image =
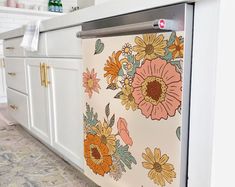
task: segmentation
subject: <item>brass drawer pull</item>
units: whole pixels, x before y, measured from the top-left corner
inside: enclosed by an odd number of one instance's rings
[[[45,78],[44,76],[45,80],[44,78],[45,82],[45,87],[49,87],[47,86],[51,83],[50,82],[48,79],[48,70],[50,67],[49,66],[45,64],[44,69],[44,74]]]
[[[13,47],[6,47],[6,49],[11,50],[16,49]]]
[[[8,72],[8,75],[13,76],[15,76],[17,74],[13,72]]]
[[[45,63],[40,63],[40,76],[41,82],[41,86],[45,86],[45,75],[44,71]]]
[[[17,110],[19,108],[15,105],[10,104],[9,107],[14,110]]]

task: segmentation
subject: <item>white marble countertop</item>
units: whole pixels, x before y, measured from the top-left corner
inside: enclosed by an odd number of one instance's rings
[[[52,30],[74,26],[80,25],[85,22],[96,20],[109,17],[120,15],[133,12],[154,8],[159,7],[186,2],[194,2],[200,0],[143,0],[113,0],[105,3],[90,7],[86,8],[70,13],[60,16],[54,17],[54,18],[42,21],[40,29],[40,32],[44,32]],[[0,34],[0,39],[5,39],[17,37],[22,36],[24,33],[25,27],[23,27],[6,32]]]

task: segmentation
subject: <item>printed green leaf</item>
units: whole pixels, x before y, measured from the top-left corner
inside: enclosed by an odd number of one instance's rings
[[[128,55],[127,57],[128,61],[132,63],[132,65],[135,61],[134,55]]]
[[[104,123],[108,124],[107,120],[105,119],[104,118]]]
[[[118,73],[119,76],[124,76],[124,72],[122,68],[121,68]]]
[[[118,89],[117,85],[115,84],[117,83],[112,83],[108,85],[106,89],[109,89],[114,90]]]
[[[126,172],[125,166],[119,159],[119,163],[123,172]]]
[[[108,103],[105,108],[105,112],[107,119],[109,117],[110,113],[110,106],[109,108],[110,103]]]
[[[162,58],[168,62],[172,60],[172,54],[166,46],[165,51],[165,56]]]
[[[176,130],[176,134],[178,139],[180,140],[181,136],[181,127],[178,127]]]
[[[132,169],[132,165],[131,167],[132,164],[137,164],[136,160],[128,150],[129,148],[129,146],[127,145],[124,146],[120,145],[120,140],[117,140],[116,143],[116,153],[120,159],[120,163],[121,161],[127,168]]]
[[[104,43],[101,42],[101,39],[97,39],[95,46],[95,53],[93,54],[97,55],[95,54],[100,54],[104,49]]]
[[[177,60],[169,62],[173,65],[175,65],[177,72],[181,73],[181,75],[183,71],[181,63],[181,60]]]
[[[167,46],[168,46],[168,47],[174,43],[176,36],[176,32],[172,32],[170,38],[169,38]]]
[[[184,43],[184,38],[181,36],[179,37],[180,43]]]
[[[178,111],[181,115],[181,105],[178,109]]]
[[[96,113],[94,113],[93,108],[91,108],[86,102],[86,112],[83,116],[84,124],[86,125],[93,126],[97,124],[98,122],[98,114]]]
[[[123,92],[121,91],[117,93],[114,97],[114,98],[119,99],[120,99],[120,96],[123,95]]]
[[[110,120],[109,125],[111,127],[114,125],[115,121],[115,114],[113,114]]]

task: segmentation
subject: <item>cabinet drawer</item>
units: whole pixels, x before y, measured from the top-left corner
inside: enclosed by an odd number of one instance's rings
[[[27,93],[26,85],[25,66],[24,59],[16,58],[7,58],[5,59],[6,71],[6,77],[7,87],[17,90],[24,93]]]
[[[38,46],[38,51],[33,52],[25,50],[25,55],[28,57],[43,57],[47,56],[46,43],[46,33],[41,33],[43,34],[40,34]]]
[[[52,31],[47,33],[47,46],[48,56],[51,57],[81,57],[82,52],[81,49],[81,39],[80,39],[76,37],[76,33],[81,30],[81,27],[79,26],[75,27]]]
[[[27,96],[23,94],[8,88],[7,90],[8,104],[10,113],[15,120],[21,124],[26,127],[28,127],[28,109]]]
[[[3,45],[4,51],[4,55],[7,56],[12,57],[10,56],[14,57],[17,57],[24,56],[24,49],[21,47],[20,46],[22,39],[22,37],[18,37],[20,38],[16,38],[4,40]]]

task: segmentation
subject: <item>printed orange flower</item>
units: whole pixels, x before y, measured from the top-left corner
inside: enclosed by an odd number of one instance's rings
[[[176,178],[176,174],[174,170],[174,166],[171,164],[167,163],[169,159],[169,158],[166,154],[162,155],[160,149],[156,148],[155,148],[153,153],[150,148],[146,148],[145,151],[147,153],[142,153],[142,156],[145,161],[141,163],[145,169],[151,170],[148,172],[148,176],[152,181],[153,179],[154,183],[162,187],[166,185],[166,182],[170,184],[173,182],[173,178]]]
[[[133,47],[133,51],[137,52],[136,56],[136,60],[146,59],[151,60],[156,58],[160,56],[164,56],[165,52],[165,47],[167,46],[167,42],[168,41],[164,40],[164,36],[162,34],[157,36],[157,34],[143,34],[143,39],[137,36],[135,38],[135,43],[138,44]]]
[[[113,154],[116,150],[116,141],[115,143],[116,138],[115,135],[112,134],[112,129],[105,121],[104,123],[98,122],[98,124],[96,124],[96,126],[92,128],[101,139],[101,142],[107,146],[109,150],[109,154]]]
[[[182,41],[181,43],[179,37],[176,37],[175,42],[169,47],[169,51],[173,53],[172,54],[173,59],[178,58],[183,58],[184,43]]]
[[[88,93],[90,99],[92,97],[93,91],[99,93],[100,85],[97,83],[101,80],[99,79],[97,79],[97,73],[94,72],[94,69],[92,69],[91,73],[87,68],[86,72],[83,73],[83,87],[85,88],[85,92]]]
[[[112,56],[109,56],[109,59],[105,62],[107,62],[105,65],[104,70],[107,72],[103,76],[107,78],[108,83],[112,83],[118,81],[115,79],[117,79],[119,71],[120,70],[122,66],[122,62],[119,59],[120,56],[122,52],[120,51],[116,52],[118,53],[113,52]]]
[[[127,128],[127,123],[125,119],[123,118],[119,118],[118,123],[117,121],[117,126],[120,137],[121,137],[125,144],[129,145],[133,145],[133,143],[132,139],[129,134],[129,132]]]
[[[109,153],[108,147],[106,145],[102,143],[100,137],[96,135],[88,134],[86,137],[85,141],[84,139],[84,156],[87,164],[93,171],[93,172],[102,176],[110,171],[110,167],[112,164],[112,159]]]
[[[182,83],[180,73],[178,73],[173,65],[159,58],[158,58],[151,61],[150,60],[146,60],[143,65],[139,68],[137,68],[136,73],[134,77],[132,85],[133,87],[133,95],[135,102],[141,110],[142,114],[148,118],[151,116],[151,119],[156,120],[167,119],[169,115],[171,117],[175,115],[176,111],[181,105]]]

